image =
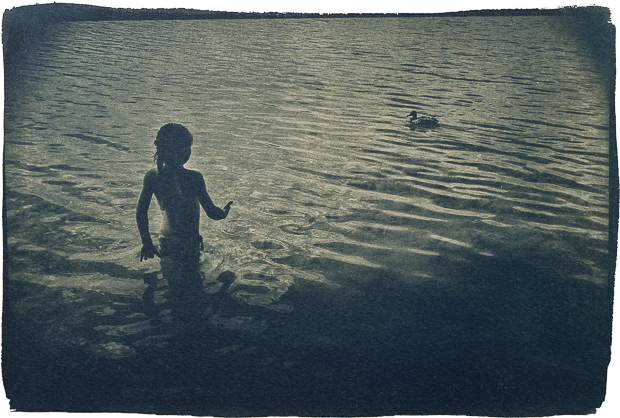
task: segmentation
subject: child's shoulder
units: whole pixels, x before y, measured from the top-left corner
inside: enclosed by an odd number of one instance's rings
[[[158,171],[156,168],[150,170],[145,174],[144,179],[144,183],[145,185],[152,184],[157,181],[158,177]]]
[[[157,168],[152,168],[154,169],[150,169],[145,175],[145,180],[149,180],[153,179],[158,176],[159,173]]]
[[[187,169],[184,169],[186,175],[192,179],[203,179],[203,176],[199,171]]]
[[[159,170],[157,168],[153,168],[146,173],[144,179],[145,183],[154,184],[162,180],[170,174],[163,173]],[[190,181],[204,181],[203,175],[200,172],[183,168],[182,170],[176,171],[174,175],[176,176],[180,175]]]

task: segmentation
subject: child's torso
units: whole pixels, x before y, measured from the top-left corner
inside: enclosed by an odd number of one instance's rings
[[[154,192],[161,210],[162,216],[162,223],[160,232],[160,236],[167,237],[193,237],[199,234],[200,207],[197,196],[198,192],[194,174],[190,171],[185,169],[170,171],[157,174],[157,180],[155,183]]]

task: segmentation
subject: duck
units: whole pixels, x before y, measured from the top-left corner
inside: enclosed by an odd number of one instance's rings
[[[409,123],[414,128],[418,126],[422,128],[433,128],[438,126],[439,122],[436,118],[424,116],[418,117],[416,111],[413,111],[407,116],[412,118]]]

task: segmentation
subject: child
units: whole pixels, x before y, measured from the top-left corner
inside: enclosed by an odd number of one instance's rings
[[[203,176],[199,172],[186,169],[182,166],[190,159],[193,136],[183,125],[170,123],[163,126],[159,131],[155,140],[156,152],[154,157],[158,167],[146,173],[136,212],[136,218],[142,242],[140,261],[152,258],[156,255],[161,258],[162,275],[168,281],[172,302],[179,302],[183,299],[188,300],[202,292],[202,277],[199,266],[202,238],[199,233],[200,205],[210,219],[218,220],[226,218],[233,202],[228,202],[223,209],[215,206],[207,192]],[[160,232],[160,250],[153,243],[149,232],[148,211],[153,193],[159,204],[162,215],[162,226]]]

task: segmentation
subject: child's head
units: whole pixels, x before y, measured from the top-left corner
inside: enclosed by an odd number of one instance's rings
[[[161,170],[165,164],[172,167],[181,166],[187,162],[191,154],[191,146],[193,143],[193,137],[189,130],[182,125],[173,123],[170,123],[163,126],[158,132],[154,143],[156,147],[156,152],[154,158],[157,164],[158,169]]]

